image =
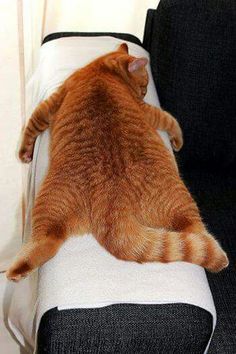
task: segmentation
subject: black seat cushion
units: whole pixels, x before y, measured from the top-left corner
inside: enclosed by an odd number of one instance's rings
[[[127,354],[140,353],[145,354],[172,353],[181,354],[185,353],[198,354],[202,354],[207,345],[211,334],[212,326],[212,318],[210,313],[201,308],[187,304],[170,304],[152,305],[130,304],[117,304],[106,307],[87,309],[75,309],[59,311],[55,308],[45,313],[41,321],[38,333],[38,354],[57,354],[88,353],[94,354],[101,353],[118,353]]]
[[[224,173],[218,173],[206,169],[192,168],[183,172],[184,178],[187,185],[194,196],[200,208],[203,219],[206,223],[209,229],[221,243],[229,256],[230,264],[227,269],[218,274],[212,274],[207,272],[207,276],[214,300],[217,313],[217,324],[209,350],[209,354],[236,354],[236,257],[236,174]]]
[[[157,11],[149,11],[144,41],[144,45],[151,55],[151,65],[155,83],[157,88],[161,104],[165,109],[170,111],[177,118],[181,125],[184,133],[185,147],[180,153],[182,163],[205,165],[231,166],[236,160],[236,99],[235,95],[236,89],[236,0],[161,0],[158,7]]]

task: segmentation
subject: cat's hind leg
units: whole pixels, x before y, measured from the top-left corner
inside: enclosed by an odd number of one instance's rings
[[[18,281],[22,278],[26,277],[29,273],[43,264],[55,255],[66,239],[72,234],[85,229],[85,221],[83,209],[79,201],[76,193],[72,194],[69,186],[73,184],[69,181],[64,181],[60,178],[46,178],[40,191],[35,203],[32,214],[32,234],[28,242],[22,248],[17,258],[7,272],[7,278],[14,281]]]
[[[16,260],[8,270],[6,275],[9,280],[18,281],[27,276],[31,272],[43,264],[55,255],[60,247],[64,241],[63,233],[50,233],[46,235],[37,236],[33,236],[22,248]]]
[[[184,185],[176,179],[175,183],[171,183],[164,188],[161,192],[157,193],[152,200],[146,213],[143,212],[143,223],[151,228],[148,233],[153,235],[153,246],[159,238],[162,250],[161,262],[183,261],[200,265],[212,272],[218,272],[228,266],[228,259],[226,254],[219,243],[207,230],[202,220],[197,206]],[[156,260],[148,252],[144,253],[144,259],[151,261]]]
[[[206,268],[212,272],[218,272],[228,266],[228,259],[226,254],[215,239],[207,232],[203,233],[196,229],[192,232],[189,227],[189,231],[172,231],[160,228],[156,229],[144,226],[139,223],[134,216],[123,218],[117,224],[113,224],[111,228],[105,229],[103,227],[102,233],[98,234],[96,238],[104,247],[118,259],[129,261],[135,261],[140,263],[149,262],[160,262],[165,263],[177,261],[183,261],[196,264]]]

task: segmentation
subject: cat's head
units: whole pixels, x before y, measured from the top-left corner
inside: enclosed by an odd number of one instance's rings
[[[148,59],[144,57],[139,58],[129,55],[127,43],[122,43],[115,52],[110,53],[106,55],[101,58],[103,65],[109,70],[113,72],[125,81],[132,89],[136,94],[141,99],[146,95],[148,82],[148,73],[146,69],[146,66],[148,62]]]

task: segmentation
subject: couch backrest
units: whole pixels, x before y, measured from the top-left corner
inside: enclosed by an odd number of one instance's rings
[[[184,133],[185,144],[180,156],[182,163],[221,166],[232,166],[236,160],[236,0],[161,0],[157,9],[148,11],[144,40],[144,45],[151,55],[151,65],[160,100],[162,107],[169,111],[177,118],[181,125]]]

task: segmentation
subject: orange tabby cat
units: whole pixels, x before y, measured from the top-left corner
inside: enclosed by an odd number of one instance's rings
[[[146,69],[147,59],[129,56],[127,44],[122,44],[118,50],[99,58],[70,76],[55,93],[36,108],[25,130],[22,144],[19,155],[22,162],[29,162],[32,158],[34,144],[38,135],[49,127],[51,132],[50,161],[48,172],[35,201],[32,216],[32,236],[6,274],[9,279],[17,281],[54,256],[65,240],[73,233],[92,233],[99,243],[118,259],[140,262],[156,261],[161,262],[184,261],[198,264],[216,273],[228,265],[227,256],[218,243],[208,232],[201,219],[196,205],[180,177],[173,157],[156,131],[157,128],[168,131],[174,150],[179,150],[183,144],[181,130],[177,122],[170,114],[143,101],[147,89],[148,77]]]

